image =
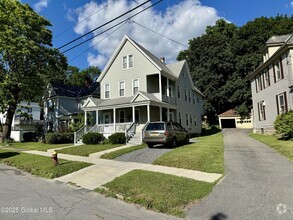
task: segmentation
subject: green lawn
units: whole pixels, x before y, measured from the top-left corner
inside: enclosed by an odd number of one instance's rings
[[[35,150],[43,151],[47,151],[48,149],[57,148],[61,148],[61,147],[73,145],[73,143],[71,144],[47,144],[39,142],[14,142],[10,144],[9,143],[9,147],[20,149]]]
[[[74,147],[64,149],[56,151],[59,153],[75,155],[82,156],[88,156],[93,153],[103,151],[108,149],[115,148],[123,145],[119,144],[98,144],[96,145],[82,145]]]
[[[101,156],[101,158],[108,159],[115,159],[115,158],[128,153],[141,149],[145,148],[148,145],[144,144],[142,144],[140,145],[134,146],[118,150],[113,152],[107,153]]]
[[[282,155],[289,159],[289,160],[293,161],[293,141],[291,140],[279,140],[279,137],[274,135],[270,135],[254,134],[250,134],[250,136],[264,143],[274,149]]]
[[[50,157],[36,155],[20,152],[15,151],[17,150],[0,149],[0,162],[8,165],[13,166],[21,170],[25,171],[34,175],[46,178],[51,179],[65,175],[76,171],[89,166],[93,164],[82,162],[71,161],[59,159],[59,165],[54,166]]]
[[[155,160],[153,164],[182,168],[196,170],[206,172],[224,174],[224,149],[223,136],[221,132],[215,134],[208,136],[199,137],[195,139],[197,142],[177,148],[163,155]]]
[[[144,206],[148,209],[182,217],[185,215],[184,209],[187,205],[208,195],[212,190],[213,184],[209,183],[201,182],[186,178],[171,175],[148,171],[139,170],[135,170],[123,175],[104,185],[108,190],[96,188],[96,191],[116,198],[122,196],[124,201],[137,204]]]

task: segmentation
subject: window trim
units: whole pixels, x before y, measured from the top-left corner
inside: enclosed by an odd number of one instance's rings
[[[283,71],[282,61],[282,57],[281,57],[273,63],[274,77],[274,81],[275,83],[283,79],[284,78]],[[277,78],[276,66],[278,66],[275,64],[279,64],[280,78]]]
[[[104,88],[104,98],[106,99],[110,99],[110,83],[105,83]],[[106,90],[106,86],[108,85],[109,89],[108,91]],[[108,93],[108,97],[106,97],[106,92],[109,92]]]
[[[266,114],[264,102],[263,100],[257,103],[258,109],[259,122],[260,121],[265,121],[266,119]]]
[[[121,80],[119,81],[118,82],[118,97],[125,97],[125,80]],[[122,89],[120,87],[120,83],[122,83],[123,81],[123,85],[124,95],[122,96],[120,92]]]
[[[137,80],[138,83],[137,88],[138,88],[137,91],[138,93],[139,89],[139,78],[135,78],[135,79],[132,79],[132,95],[135,95],[137,93],[134,93],[134,81]]]
[[[129,69],[134,68],[134,55],[132,54],[128,54],[124,56],[122,56],[122,70],[126,70]],[[132,55],[132,67],[130,67],[130,58]],[[124,58],[126,58],[126,66],[124,69]]]
[[[287,95],[286,92],[282,92],[284,93],[281,93],[277,95],[276,96],[277,112],[278,115],[283,113],[287,113],[288,111]],[[284,112],[279,111],[281,110],[280,105],[280,101],[279,97],[282,97],[280,96],[284,96]]]

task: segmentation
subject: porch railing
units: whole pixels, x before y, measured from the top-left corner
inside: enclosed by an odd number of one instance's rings
[[[78,130],[79,131],[74,132],[74,144],[75,144],[80,140],[81,140],[83,135],[87,133],[87,126],[85,125]]]
[[[133,135],[135,134],[136,130],[136,122],[133,122],[130,127],[126,130],[125,131],[126,142],[128,142]]]
[[[141,131],[141,139],[143,142],[144,135],[146,128],[149,123],[149,121],[147,121],[145,125],[143,127]]]

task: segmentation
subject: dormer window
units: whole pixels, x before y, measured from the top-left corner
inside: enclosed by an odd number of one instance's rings
[[[126,55],[128,56],[123,56],[122,61],[122,68],[124,69],[128,69],[133,67],[134,65],[134,60],[133,55]]]

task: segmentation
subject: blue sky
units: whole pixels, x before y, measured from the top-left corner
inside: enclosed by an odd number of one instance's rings
[[[168,63],[175,61],[180,50],[187,49],[182,45],[188,45],[188,40],[203,34],[206,26],[215,24],[216,20],[222,18],[233,23],[239,27],[254,19],[263,16],[270,17],[279,14],[291,16],[293,11],[293,0],[200,0],[164,0],[153,8],[132,19],[139,24],[131,23],[127,23],[117,29],[107,32],[108,36],[104,34],[66,53],[70,65],[76,66],[82,69],[92,65],[97,65],[102,69],[125,33],[159,57],[164,56]],[[87,0],[22,0],[22,3],[28,3],[33,9],[46,18],[52,23],[53,39],[54,47],[58,47],[80,36],[85,33],[145,1],[141,0],[134,1],[128,0],[97,0],[93,1]],[[141,27],[138,24],[145,26],[182,44],[178,44],[173,42]],[[109,25],[103,29],[99,29],[95,34],[110,27]],[[70,47],[61,49],[62,52]],[[153,3],[157,2],[152,0]]]

